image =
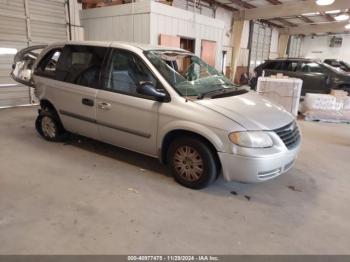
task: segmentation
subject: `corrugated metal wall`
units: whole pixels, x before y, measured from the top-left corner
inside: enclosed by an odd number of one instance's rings
[[[65,0],[0,0],[0,107],[23,105],[31,103],[30,89],[13,81],[9,75],[14,55],[17,51],[25,47],[41,43],[48,43],[67,39],[66,13]]]
[[[195,0],[173,0],[172,2],[172,6],[200,14],[211,17],[215,18],[214,10],[215,9],[211,8],[210,7],[206,2],[202,2],[198,0],[194,1]],[[196,1],[196,5],[195,3]]]

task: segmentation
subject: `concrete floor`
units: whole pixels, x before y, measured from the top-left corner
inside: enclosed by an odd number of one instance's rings
[[[220,180],[205,190],[193,191],[180,186],[170,177],[164,174],[165,170],[156,160],[131,152],[86,139],[76,137],[67,144],[46,142],[34,131],[35,108],[0,109],[0,254],[103,254],[167,253],[262,254],[349,254],[350,240],[350,157],[350,124],[330,124],[300,121],[304,137],[301,153],[294,168],[287,174],[267,183],[251,185],[228,183]]]

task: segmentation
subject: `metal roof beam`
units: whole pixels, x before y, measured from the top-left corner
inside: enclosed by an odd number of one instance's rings
[[[340,10],[349,8],[349,0],[336,0],[333,4],[326,6],[318,6],[314,0],[307,0],[299,3],[299,1],[285,3],[277,5],[270,5],[249,9],[241,10],[234,12],[234,18],[237,19],[247,20],[264,19],[271,19],[277,17],[296,16],[301,15],[307,13],[336,10],[340,9]]]
[[[336,33],[342,33],[348,31],[350,31],[345,29],[345,25],[348,24],[348,20],[344,22],[337,22],[321,24],[306,25],[302,26],[292,27],[280,29],[280,33],[292,35],[296,35],[301,34],[308,35],[324,33],[329,33],[327,32]]]

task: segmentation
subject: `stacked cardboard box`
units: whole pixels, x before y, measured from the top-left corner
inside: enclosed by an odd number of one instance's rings
[[[272,77],[259,77],[257,85],[257,92],[272,102],[279,105],[283,106],[286,110],[290,112],[295,116],[297,116],[298,112],[302,83],[301,79],[294,78],[290,78],[283,76],[274,76]]]

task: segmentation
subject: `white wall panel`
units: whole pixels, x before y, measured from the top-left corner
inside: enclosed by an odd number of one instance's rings
[[[26,24],[25,19],[21,18],[16,18],[4,16],[0,16],[0,40],[14,40],[26,42],[27,41],[27,37]]]
[[[48,43],[56,41],[67,40],[65,0],[0,0],[0,48],[10,48],[11,51],[16,50],[18,51],[23,48],[40,43]],[[13,81],[9,74],[13,60],[14,54],[5,53],[8,51],[0,51],[0,107],[7,106],[12,106],[26,104],[30,104],[29,88],[17,83]]]
[[[350,63],[350,35],[346,34],[340,34],[336,37],[343,37],[342,47],[329,47],[330,40],[333,36],[332,35],[324,36],[316,36],[312,37],[310,36],[304,37],[301,46],[301,55],[304,57],[323,60],[328,58],[331,59],[336,59],[343,60]]]
[[[8,16],[12,16],[25,18],[24,13],[25,15],[24,6],[24,0],[1,0],[0,3],[0,16],[4,15]]]
[[[37,42],[43,43],[47,43],[59,41],[63,41],[67,39],[67,32],[66,25],[64,24],[56,24],[47,22],[37,21],[32,21],[31,24],[31,40]]]
[[[224,21],[218,19],[214,19],[206,16],[164,5],[151,2],[152,7],[151,18],[152,22],[151,27],[150,44],[158,44],[158,40],[159,34],[167,34],[195,39],[195,54],[200,56],[201,50],[201,41],[206,40],[215,41],[217,45],[216,62],[215,66],[219,70],[221,66],[223,34],[224,28]]]
[[[164,34],[190,38],[195,39],[195,53],[200,56],[201,44],[201,40],[208,40],[217,42],[216,68],[220,68],[221,63],[224,21],[184,10],[163,4],[151,1],[144,1],[133,4],[126,4],[118,6],[106,7],[95,9],[83,10],[81,13],[82,22],[85,32],[85,38],[88,40],[109,40],[132,41],[157,45],[159,40],[159,35]]]
[[[111,40],[120,41],[125,41],[145,43],[149,43],[150,27],[149,6],[150,5],[144,2],[140,2],[133,4],[126,4],[118,6],[105,7],[85,10],[81,11],[81,21],[84,28],[85,39],[88,40],[113,41]]]
[[[66,40],[67,38],[66,17],[65,8],[65,4],[63,0],[47,1],[49,0],[28,0],[28,5],[30,20],[30,33],[31,41],[36,42],[50,43],[51,42]]]

